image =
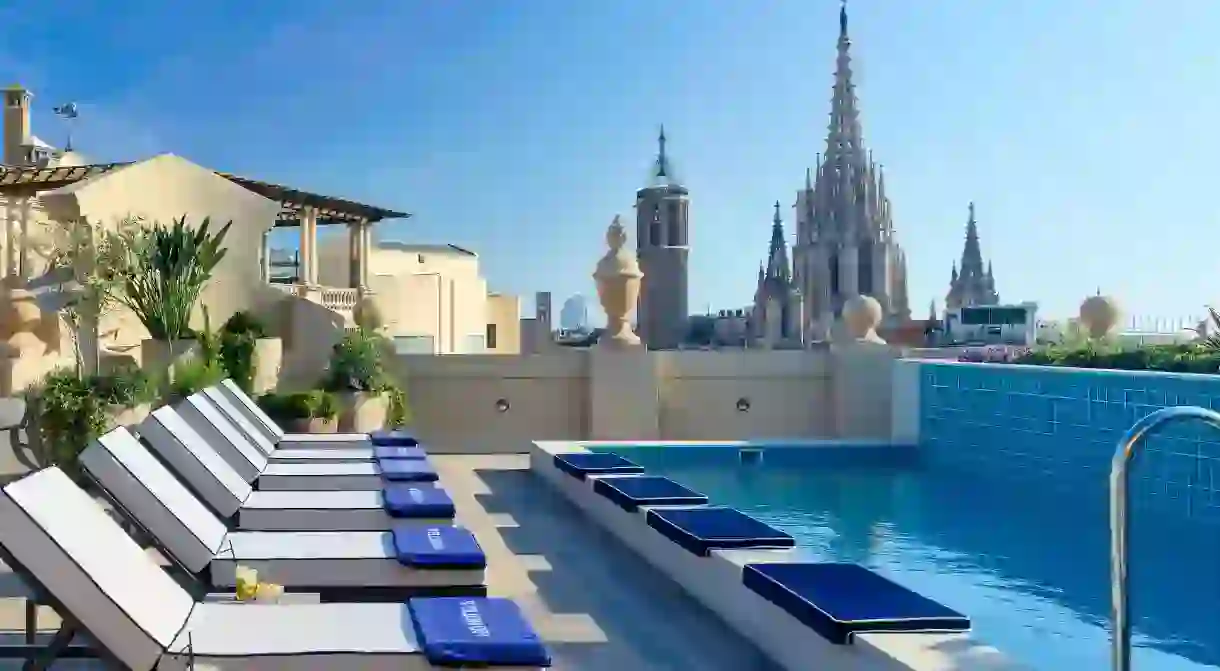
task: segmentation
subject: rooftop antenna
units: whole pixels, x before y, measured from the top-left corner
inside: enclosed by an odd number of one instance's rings
[[[69,102],[64,105],[53,107],[53,112],[64,120],[67,127],[67,138],[65,146],[65,151],[72,151],[72,134],[74,122],[79,117],[79,111],[77,103],[73,102]]]

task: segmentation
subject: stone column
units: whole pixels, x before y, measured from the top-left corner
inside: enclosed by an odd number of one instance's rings
[[[348,286],[351,288],[359,288],[362,284],[361,264],[360,260],[362,244],[362,228],[358,222],[352,222],[347,225],[348,233],[348,250],[349,282]]]
[[[23,197],[20,202],[20,243],[19,272],[21,279],[27,281],[31,278],[33,273],[32,262],[32,256],[33,246],[30,239],[31,219],[31,197]]]
[[[844,302],[859,293],[858,282],[859,265],[858,261],[859,249],[856,245],[852,244],[843,247],[840,253],[839,264],[839,271],[840,275],[839,282],[840,296]]]
[[[261,237],[261,248],[260,255],[262,279],[264,283],[269,283],[271,279],[271,272],[272,262],[270,253],[269,238],[269,231],[264,231]]]
[[[299,228],[300,233],[299,274],[299,283],[312,286],[317,284],[317,273],[315,256],[316,244],[316,213],[311,206],[305,206],[300,209]]]
[[[371,254],[372,239],[371,236],[371,225],[366,219],[359,224],[360,236],[360,245],[358,251],[359,285],[360,289],[367,289],[369,277],[369,258]]]

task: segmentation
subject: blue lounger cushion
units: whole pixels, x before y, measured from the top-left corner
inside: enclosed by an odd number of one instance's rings
[[[970,629],[970,621],[966,616],[891,581],[859,565],[840,563],[766,563],[746,565],[743,571],[743,586],[782,609],[832,643],[847,645],[855,634],[875,632],[962,632]]]
[[[383,488],[383,501],[385,510],[391,517],[404,518],[452,519],[456,514],[454,502],[448,493],[440,487],[425,484],[421,485],[399,482],[387,482]]]
[[[395,524],[391,530],[397,559],[401,565],[417,568],[442,569],[473,569],[486,567],[486,556],[472,532],[465,528],[449,525],[421,525],[417,524]]]
[[[391,430],[377,430],[370,432],[369,436],[371,443],[375,446],[396,446],[411,447],[416,446],[420,443],[415,433],[407,429],[395,429]]]
[[[383,480],[394,482],[432,482],[437,481],[439,477],[434,467],[428,462],[424,460],[392,459],[379,459],[378,463]]]
[[[646,516],[647,524],[672,541],[693,554],[706,557],[712,549],[775,548],[790,548],[796,546],[793,537],[733,508],[710,506],[706,507],[650,509]]]
[[[642,505],[704,505],[708,503],[708,497],[692,490],[666,477],[649,475],[635,476],[609,476],[597,479],[593,485],[593,491],[603,496],[628,512],[636,512]]]
[[[373,455],[375,459],[406,459],[417,460],[424,459],[428,456],[422,447],[415,446],[376,445],[373,448]]]
[[[580,480],[585,480],[588,475],[613,474],[637,474],[644,473],[644,468],[616,454],[610,453],[573,453],[555,454],[554,459],[555,466],[562,471]]]
[[[486,667],[505,666],[548,667],[552,665],[549,652],[513,601],[501,598],[442,597],[438,598],[412,598],[408,603],[416,634],[424,655],[430,664],[440,667]]]

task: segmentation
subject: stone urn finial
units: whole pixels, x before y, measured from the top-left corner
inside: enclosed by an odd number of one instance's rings
[[[1079,323],[1091,339],[1101,339],[1108,335],[1117,324],[1121,313],[1117,302],[1114,298],[1102,295],[1099,290],[1097,294],[1086,298],[1081,304],[1079,310]]]
[[[844,325],[850,338],[857,342],[867,342],[881,344],[885,344],[884,340],[877,334],[875,330],[882,320],[883,312],[879,302],[871,296],[863,295],[854,295],[845,302],[842,311],[842,317]]]
[[[599,342],[602,346],[621,349],[639,346],[641,341],[631,328],[630,319],[635,310],[643,276],[635,256],[626,247],[627,235],[620,221],[620,216],[616,215],[606,232],[607,252],[599,261],[593,275],[596,285],[600,304],[607,317],[607,328]]]

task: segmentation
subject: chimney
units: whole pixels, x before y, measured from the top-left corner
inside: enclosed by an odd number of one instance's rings
[[[11,167],[29,164],[29,148],[32,143],[30,116],[30,101],[34,95],[19,85],[14,85],[4,89],[3,146],[3,163]]]

